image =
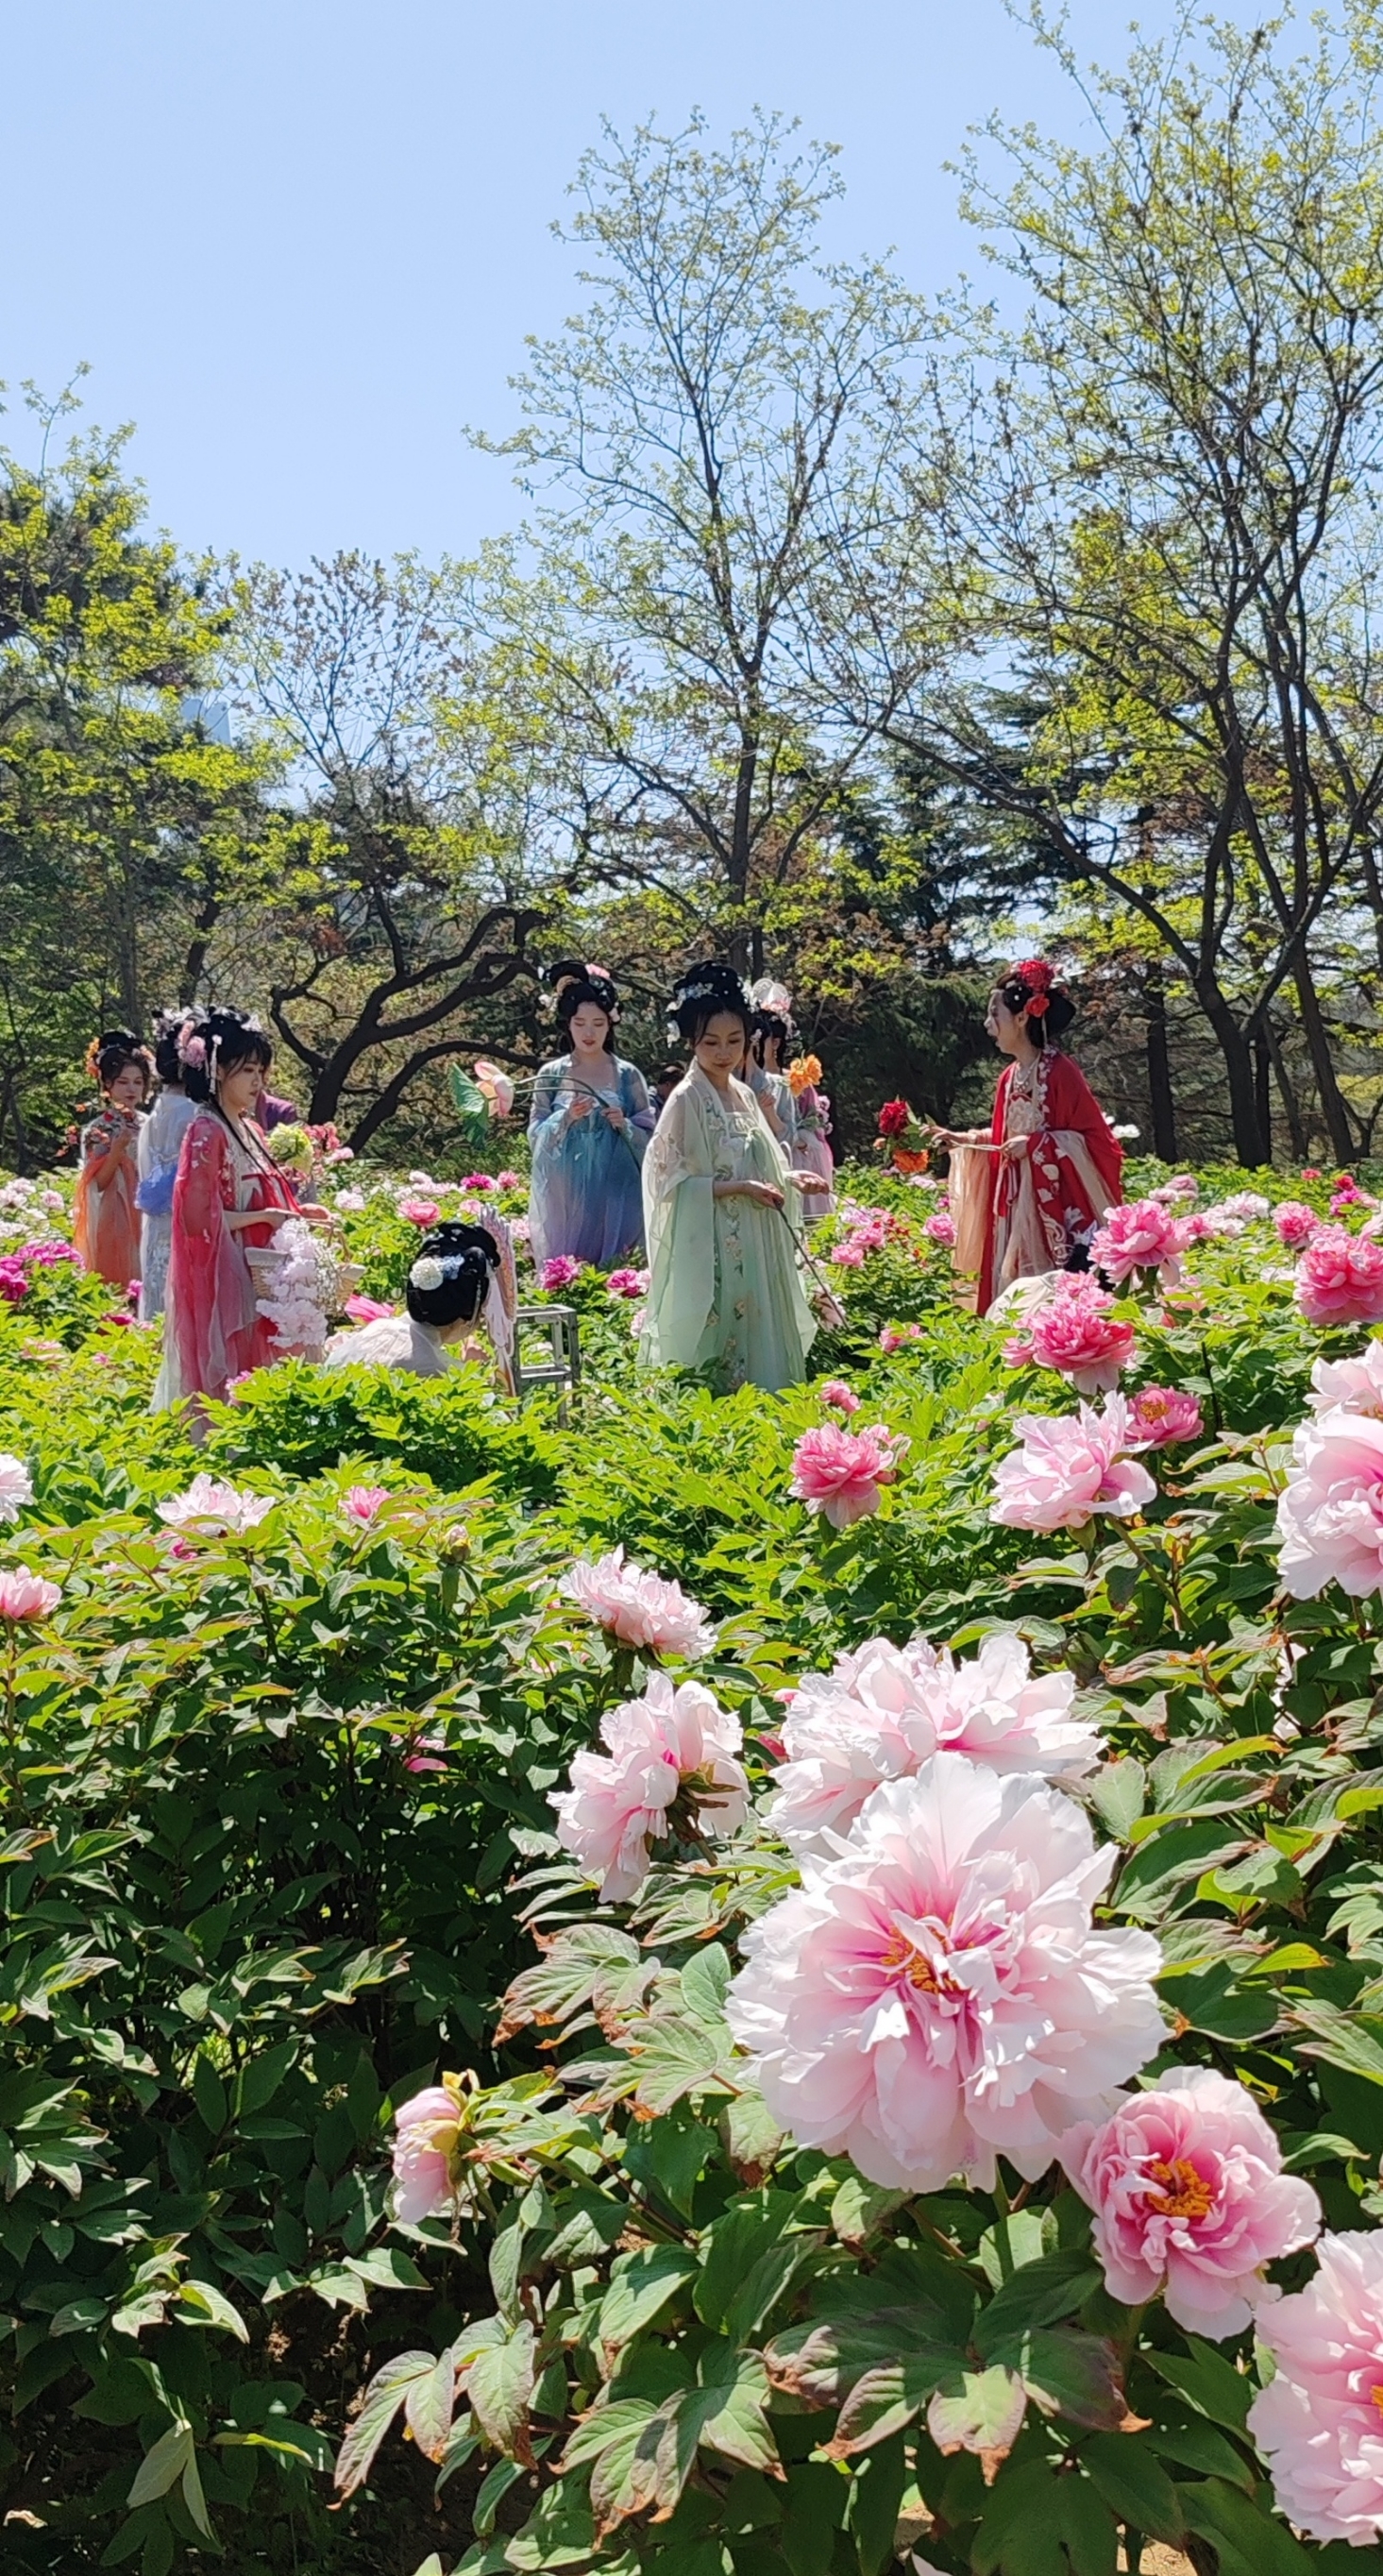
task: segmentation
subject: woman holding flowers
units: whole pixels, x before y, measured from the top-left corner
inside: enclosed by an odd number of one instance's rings
[[[99,1082],[103,1102],[98,1113],[82,1131],[74,1214],[74,1245],[82,1266],[125,1294],[141,1272],[141,1227],[136,1195],[140,1116],[151,1078],[148,1050],[128,1031],[110,1031],[94,1041],[86,1060],[87,1075]]]
[[[273,1051],[257,1019],[229,1007],[186,1020],[176,1041],[184,1088],[196,1111],[184,1137],[173,1192],[164,1360],[153,1400],[157,1409],[188,1399],[224,1399],[231,1381],[282,1354],[270,1318],[260,1311],[257,1273],[272,1263],[276,1230],[291,1216],[326,1223],[326,1210],[299,1204],[287,1174],[276,1165],[253,1114]]]
[[[975,1311],[984,1315],[998,1295],[1016,1280],[1086,1266],[1089,1242],[1110,1207],[1121,1202],[1122,1150],[1079,1069],[1055,1044],[1075,1016],[1074,1005],[1041,959],[1014,966],[993,992],[986,1027],[1002,1053],[1010,1059],[999,1079],[990,1131],[935,1130],[936,1140],[953,1151],[948,1195],[956,1230],[955,1268],[979,1276]]]
[[[651,1276],[640,1345],[645,1365],[709,1369],[727,1389],[751,1382],[769,1390],[801,1381],[816,1327],[799,1275],[786,1161],[752,1092],[736,1077],[750,1029],[751,1009],[736,974],[713,963],[694,969],[678,988],[673,1014],[695,1061],[666,1104],[644,1164],[644,1212]]]
[[[557,972],[555,1016],[567,1050],[543,1066],[536,1079],[530,1121],[532,1163],[529,1217],[535,1264],[564,1256],[606,1270],[642,1247],[641,1167],[654,1121],[643,1073],[613,1052],[619,1005],[614,986],[602,970],[591,968],[580,975],[564,964]]]

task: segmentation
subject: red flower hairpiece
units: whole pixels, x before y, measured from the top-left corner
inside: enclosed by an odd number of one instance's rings
[[[1044,959],[1030,959],[1019,964],[1016,971],[1018,979],[1034,994],[1045,994],[1049,992],[1053,979],[1053,969]]]

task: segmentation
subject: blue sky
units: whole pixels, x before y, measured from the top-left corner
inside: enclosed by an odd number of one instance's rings
[[[914,286],[936,293],[976,254],[943,165],[990,109],[1073,133],[1079,113],[1055,70],[995,0],[548,0],[147,0],[48,0],[6,15],[6,251],[0,295],[0,375],[10,386],[9,441],[28,442],[15,402],[24,377],[52,390],[85,358],[89,417],[138,424],[132,461],[149,486],[152,514],[182,542],[293,565],[338,547],[464,553],[521,515],[506,466],[467,449],[464,423],[503,433],[515,417],[505,378],[521,362],[524,334],[551,330],[575,301],[572,255],[549,232],[578,158],[605,114],[624,129],[652,110],[669,127],[697,103],[724,133],[757,103],[799,116],[807,133],[840,143],[848,192],[830,246],[840,256],[889,248]],[[1122,58],[1125,11],[1076,0],[1070,18],[1081,53]],[[1168,24],[1170,0],[1145,0],[1144,27]]]

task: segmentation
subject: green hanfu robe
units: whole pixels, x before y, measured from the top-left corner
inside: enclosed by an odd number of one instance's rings
[[[750,1089],[733,1078],[723,1095],[695,1064],[668,1099],[645,1157],[643,1172],[645,1234],[651,1278],[639,1348],[642,1365],[708,1369],[726,1390],[750,1383],[771,1390],[802,1381],[817,1326],[804,1290],[795,1240],[796,1196],[787,1182],[787,1163]],[[784,1190],[783,1212],[741,1196],[715,1197],[713,1183],[729,1180],[759,1180]]]

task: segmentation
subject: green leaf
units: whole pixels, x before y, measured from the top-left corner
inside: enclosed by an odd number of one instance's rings
[[[641,2249],[617,2258],[598,2316],[595,2336],[606,2374],[610,2376],[627,2344],[667,2308],[696,2271],[696,2256],[681,2247],[666,2245]]]
[[[182,2282],[171,2313],[175,2320],[188,2325],[216,2327],[232,2333],[240,2342],[249,2343],[249,2333],[241,2316],[228,2298],[215,2286],[195,2280]]]
[[[1187,2527],[1215,2546],[1222,2576],[1312,2576],[1318,2565],[1315,2553],[1307,2553],[1278,2518],[1245,2496],[1238,2488],[1213,2478],[1203,2484],[1189,2483],[1180,2490]]]
[[[1110,1838],[1118,1843],[1127,1843],[1132,1826],[1143,1813],[1147,1791],[1147,1776],[1142,1764],[1131,1758],[1108,1764],[1097,1770],[1084,1786],[1089,1800]]]
[[[347,2432],[336,2461],[335,2484],[343,2498],[352,2495],[365,2479],[386,2432],[403,2403],[410,2387],[436,2370],[436,2355],[415,2351],[404,2354],[384,2365],[368,2386],[361,2408]]]
[[[970,2549],[974,2576],[1070,2576],[1060,2539],[1061,2521],[1059,2482],[1045,2461],[1029,2461],[1004,2468],[990,2495]]]
[[[1187,2336],[1188,2352],[1185,2356],[1148,2348],[1143,2356],[1153,2370],[1212,2421],[1241,2434],[1254,2392],[1252,2383],[1200,2337]]]
[[[907,2453],[901,2437],[872,2449],[859,2461],[850,2483],[850,2526],[861,2576],[883,2576],[894,2564],[894,2540],[908,2472]]]
[[[527,2431],[527,2413],[534,2386],[535,2337],[533,2327],[525,2320],[505,2342],[491,2344],[480,2350],[464,2371],[464,2387],[478,2431],[494,2446],[532,2466],[532,2453]],[[466,2335],[459,2339],[457,2353],[465,2352]]]
[[[1096,2432],[1081,2447],[1081,2463],[1112,2513],[1139,2533],[1174,2546],[1181,2542],[1185,2527],[1177,2488],[1160,2465],[1144,2437]]]
[[[1002,2367],[992,2367],[980,2372],[964,2371],[943,2382],[928,2408],[928,2432],[942,2453],[960,2449],[993,2458],[1003,2458],[1011,2450],[1023,2422],[1027,2402],[1023,2384],[1016,2374]]]
[[[715,2025],[723,2025],[725,2000],[732,1974],[732,1963],[728,1953],[719,1943],[705,1946],[694,1953],[680,1972],[680,1983],[687,2008],[696,2017]]]
[[[406,2424],[423,2456],[440,2463],[446,2451],[451,2432],[456,2379],[456,2369],[453,2351],[449,2348],[439,2355],[431,2374],[409,2381],[404,2400]]]
[[[200,2051],[194,2060],[192,2070],[192,2090],[197,2110],[204,2124],[213,2137],[218,2137],[227,2122],[227,2100],[225,2087],[209,2058]]]
[[[1030,2328],[1051,2324],[1072,2315],[1101,2281],[1102,2275],[1087,2250],[1083,2248],[1053,2253],[1024,2265],[1004,2284],[975,2320],[974,2339],[981,2357],[988,2358],[1009,2347]]]
[[[181,2419],[167,2429],[144,2455],[125,2500],[132,2509],[147,2504],[165,2495],[184,2474],[194,2457],[194,2438],[191,2425]]]
[[[565,2470],[591,2462],[590,2503],[598,2540],[607,2536],[623,2519],[644,2509],[653,2499],[657,2482],[656,2437],[649,2437],[658,2412],[647,2400],[626,2399],[595,2407],[579,2422],[564,2451],[562,2465]]]
[[[1095,2430],[1116,2429],[1128,2412],[1122,2382],[1118,2349],[1108,2339],[1069,2328],[1035,2329],[1023,2338],[1017,2364],[1027,2388],[1037,2401],[1069,2421]]]
[[[1115,2576],[1118,2551],[1118,2536],[1114,2518],[1094,2486],[1082,2477],[1067,2475],[1058,2482],[1060,2528],[1075,2576]]]

